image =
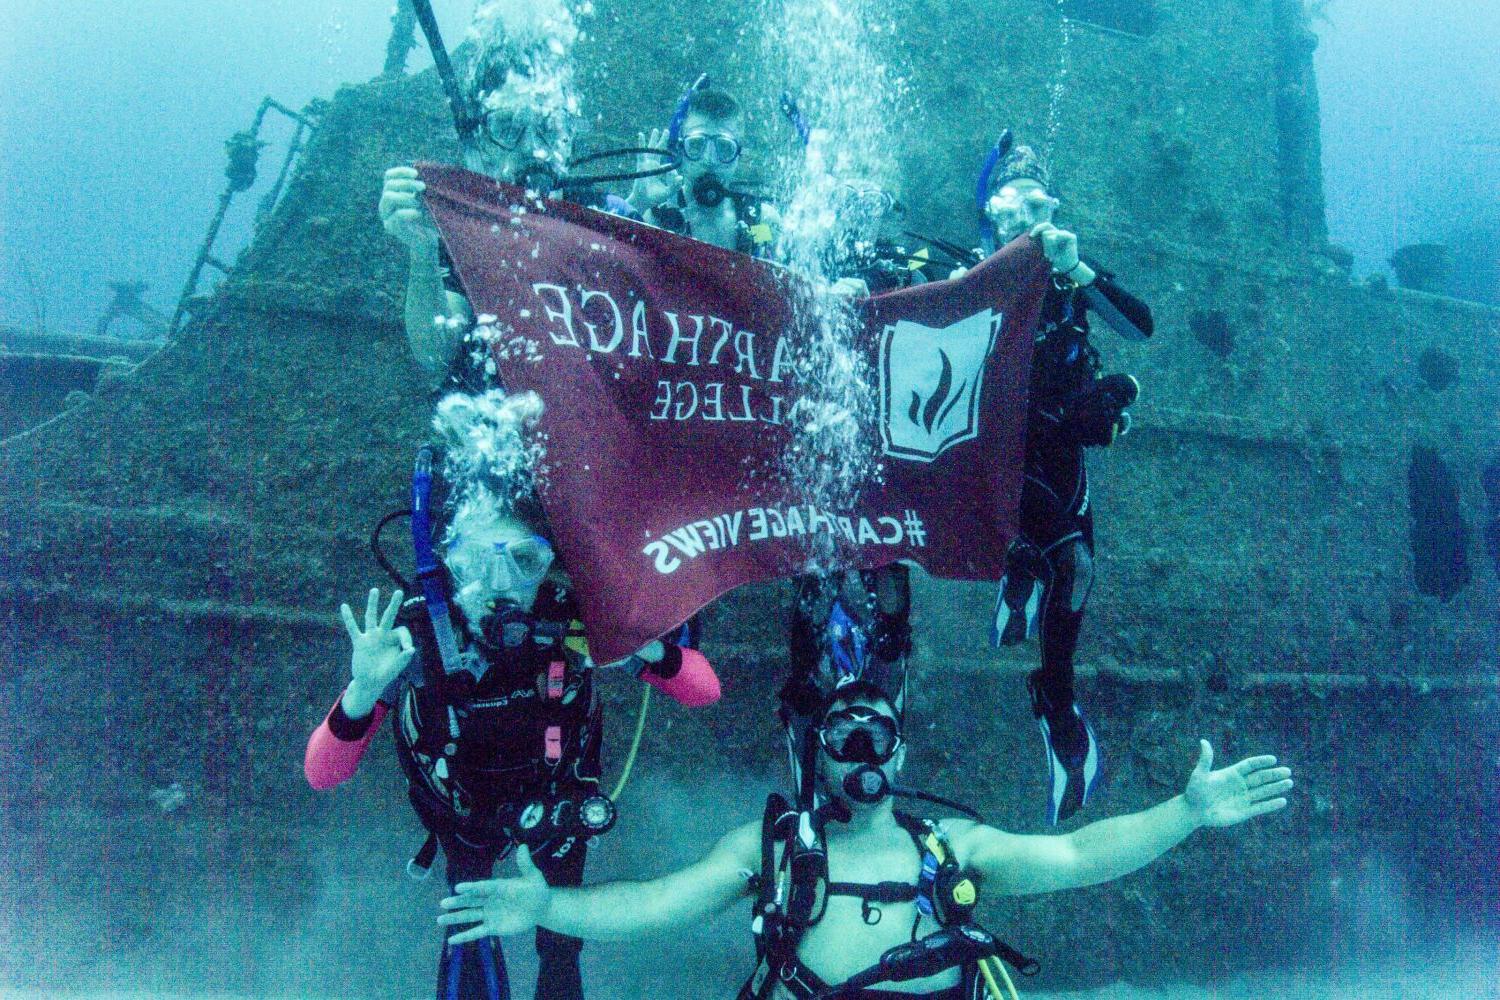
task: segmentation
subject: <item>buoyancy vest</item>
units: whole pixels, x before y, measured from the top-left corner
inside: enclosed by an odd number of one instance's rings
[[[922,915],[930,916],[942,927],[968,922],[978,903],[976,885],[961,871],[941,824],[896,811],[896,820],[912,838],[922,860],[916,884],[895,881],[865,884],[829,882],[826,876],[826,850],[822,849],[817,820],[793,809],[782,796],[770,795],[763,815],[761,872],[752,879],[757,896],[751,922],[757,953],[757,966],[738,994],[738,1000],[765,1000],[779,984],[799,1000],[815,997],[830,987],[803,965],[797,952],[806,929],[820,920],[828,898],[833,894],[860,897],[865,922],[878,923],[880,905],[915,901],[918,913],[911,932],[914,941]],[[962,966],[958,986],[935,995],[941,997],[980,997],[987,978],[978,964]],[[1010,954],[1030,967],[1034,965],[1011,950]]]
[[[410,629],[418,651],[417,668],[405,676],[394,699],[394,734],[399,758],[426,826],[459,829],[470,842],[516,840],[530,819],[525,811],[564,799],[576,802],[598,793],[600,713],[593,689],[592,667],[581,628],[567,603],[545,593],[538,601],[538,613],[513,620],[487,640],[477,640],[464,628],[463,657],[483,657],[485,667],[477,680],[470,670],[445,675],[423,599],[417,597],[403,608],[399,621]]]

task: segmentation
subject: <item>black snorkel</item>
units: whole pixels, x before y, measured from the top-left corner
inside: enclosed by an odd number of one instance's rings
[[[474,104],[464,94],[440,34],[439,28],[429,0],[412,0],[412,6],[428,46],[450,107],[461,149],[466,155],[477,154],[477,136],[483,120]]]
[[[429,0],[412,0],[412,6],[430,51],[450,108],[461,150],[470,166],[480,158],[479,135],[485,118],[475,103],[465,95],[444,43]],[[678,169],[677,155],[669,149],[630,147],[591,154],[571,161],[569,168],[605,159],[652,154],[663,157],[666,162],[660,167],[601,175],[581,176],[565,176],[551,163],[539,160],[522,168],[511,181],[519,186],[543,193],[587,187],[595,184],[651,177]]]

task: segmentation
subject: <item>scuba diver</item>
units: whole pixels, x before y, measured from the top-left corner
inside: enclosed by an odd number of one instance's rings
[[[466,168],[546,197],[563,197],[623,216],[635,214],[624,198],[596,192],[593,185],[665,173],[676,167],[676,156],[669,150],[653,151],[666,156],[666,164],[623,173],[581,175],[569,172],[584,163],[643,153],[640,149],[608,150],[573,159],[574,142],[582,122],[571,63],[571,46],[579,34],[570,13],[554,0],[537,0],[536,8],[557,7],[549,13],[540,9],[512,24],[514,5],[502,3],[481,4],[469,33],[476,50],[465,81],[460,82],[443,45],[428,1],[415,0],[414,8],[427,38],[450,105]],[[408,247],[409,265],[403,317],[409,343],[420,366],[434,374],[448,372],[476,319],[421,197],[425,187],[415,167],[397,166],[386,170],[378,210],[383,229]]]
[[[578,101],[567,65],[544,38],[522,40],[510,37],[502,26],[481,23],[482,8],[470,35],[481,43],[463,84],[458,83],[450,68],[445,78],[466,166],[500,181],[517,184],[546,196],[556,193],[568,167],[579,121]],[[425,187],[414,167],[400,165],[386,170],[378,212],[384,230],[406,245],[410,255],[404,307],[404,323],[412,352],[423,369],[436,374],[448,371],[475,316],[453,274],[450,260],[421,197]],[[448,59],[434,33],[428,38],[442,70]]]
[[[435,552],[433,452],[423,448],[413,478],[412,509],[388,516],[385,522],[409,513],[421,596],[403,600],[414,584],[401,578],[379,548],[379,527],[373,541],[377,557],[400,586],[382,611],[379,589],[369,591],[362,626],[347,603],[339,609],[352,646],[351,681],[306,746],[305,774],[313,789],[329,789],[351,777],[388,711],[394,711],[393,732],[412,806],[430,835],[407,872],[424,879],[441,846],[450,885],[491,876],[494,864],[523,842],[551,884],[580,885],[589,841],[614,825],[615,805],[600,783],[601,712],[594,690],[594,670],[565,575],[556,562],[538,505],[528,499],[502,503],[491,493],[470,490],[456,506],[443,534],[442,559]],[[718,698],[718,680],[701,653],[656,640],[620,665],[688,706],[707,705]],[[505,961],[496,941],[472,942],[445,942],[439,963],[437,995],[441,1000],[509,1000]],[[578,939],[539,928],[537,1000],[575,1000],[582,997]]]
[[[780,692],[783,722],[787,725],[790,746],[798,743],[797,731],[834,686],[852,679],[864,679],[895,693],[898,705],[904,703],[906,663],[911,648],[910,569],[900,562],[869,570],[806,574],[795,578],[787,644],[792,674]],[[832,236],[823,267],[831,279],[830,293],[852,299],[909,287],[934,279],[928,251],[910,252],[899,243],[904,210],[892,187],[853,177],[843,177],[831,190],[831,206],[841,226]],[[794,774],[799,768],[792,753]]]
[[[678,157],[679,169],[665,175],[641,176],[635,181],[627,201],[648,224],[727,249],[762,258],[768,256],[775,242],[776,210],[754,194],[733,188],[743,158],[743,116],[739,105],[728,92],[713,87],[704,73],[681,97],[666,129],[657,129],[639,139],[643,147],[667,149]],[[639,161],[640,172],[647,173],[658,157],[643,153]]]
[[[1037,967],[972,921],[979,894],[1035,894],[1104,883],[1145,866],[1201,827],[1227,827],[1283,808],[1292,787],[1291,772],[1270,756],[1256,756],[1216,771],[1207,741],[1182,793],[1145,811],[1099,821],[1064,835],[1020,836],[968,819],[925,820],[894,809],[894,796],[922,797],[894,785],[907,753],[891,698],[871,685],[856,682],[833,693],[810,728],[804,750],[825,804],[814,809],[802,793],[795,808],[773,794],[763,818],[727,833],[697,864],[656,878],[579,887],[551,887],[523,848],[518,854],[520,877],[463,883],[441,905],[440,925],[465,928],[453,941],[477,941],[541,927],[585,939],[620,939],[683,930],[750,897],[758,958],[756,971],[738,994],[742,1000],[774,998],[999,998],[1007,962],[1025,973]]]
[[[1032,707],[1044,738],[1049,771],[1048,823],[1056,824],[1086,805],[1100,774],[1100,751],[1095,733],[1077,702],[1074,681],[1074,656],[1094,573],[1093,511],[1088,486],[1084,448],[1109,446],[1130,428],[1128,408],[1139,396],[1139,382],[1127,374],[1100,375],[1101,357],[1089,339],[1091,310],[1127,339],[1144,340],[1154,331],[1150,307],[1120,286],[1109,272],[1079,256],[1077,235],[1052,223],[1059,202],[1051,193],[1050,170],[1030,146],[1012,146],[1008,130],[987,158],[975,191],[984,247],[968,259],[973,262],[1027,232],[1039,241],[1053,271],[1053,280],[1042,305],[1030,375],[1025,472],[1019,515],[1019,535],[1008,551],[991,634],[992,646],[1011,646],[1039,636],[1041,666],[1026,679]]]

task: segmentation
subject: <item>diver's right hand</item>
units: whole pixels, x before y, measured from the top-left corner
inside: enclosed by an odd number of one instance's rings
[[[849,299],[870,298],[870,290],[867,283],[863,278],[855,277],[841,277],[832,282],[829,286],[829,293]]]
[[[552,890],[532,861],[529,849],[524,844],[515,851],[519,877],[456,884],[455,895],[442,899],[440,905],[445,911],[436,920],[442,926],[470,924],[474,925],[448,938],[448,945],[457,945],[487,937],[523,933],[536,927],[545,918],[552,896]]]
[[[379,206],[379,213],[382,225],[387,232],[414,250],[431,250],[438,246],[439,234],[421,200],[421,194],[425,189],[425,183],[420,180],[417,170],[411,167],[393,167],[386,171]]]
[[[664,202],[674,194],[681,181],[681,176],[674,171],[649,177],[637,178],[633,183],[628,200],[636,210],[642,213]],[[669,132],[664,129],[653,129],[648,136],[643,133],[638,134],[639,146],[657,149],[665,148]],[[647,171],[661,167],[666,162],[663,157],[653,154],[639,154],[637,161],[637,171]]]
[[[392,627],[405,595],[399,588],[394,592],[383,614],[379,609],[380,589],[372,588],[367,596],[364,629],[360,629],[349,604],[341,604],[340,614],[352,645],[351,682],[343,698],[344,711],[352,718],[361,718],[369,712],[380,695],[392,681],[401,674],[415,653],[411,635],[406,626]]]

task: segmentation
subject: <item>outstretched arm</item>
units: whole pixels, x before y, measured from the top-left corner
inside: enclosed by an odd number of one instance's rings
[[[455,895],[440,901],[445,912],[436,919],[442,925],[475,925],[449,938],[450,946],[492,935],[516,934],[541,926],[562,934],[589,940],[614,940],[677,930],[729,907],[749,891],[745,873],[758,867],[760,824],[756,822],[738,828],[722,838],[704,858],[685,869],[645,882],[616,882],[578,888],[549,887],[523,847],[516,851],[520,877],[458,884]]]
[[[962,863],[982,877],[987,885],[1004,894],[1031,894],[1092,885],[1116,879],[1149,864],[1202,826],[1228,826],[1284,808],[1293,785],[1290,768],[1277,767],[1275,756],[1257,756],[1217,771],[1212,771],[1213,751],[1207,741],[1201,741],[1200,757],[1183,794],[1142,812],[1106,819],[1061,836],[1019,836],[978,824],[955,831],[954,845]]]

